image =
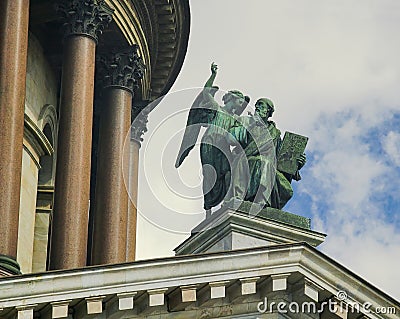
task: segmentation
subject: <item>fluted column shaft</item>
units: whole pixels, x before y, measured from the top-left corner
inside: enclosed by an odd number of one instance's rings
[[[103,106],[101,113],[97,171],[96,181],[94,231],[92,264],[108,264],[126,262],[128,207],[128,185],[129,181],[124,179],[128,178],[129,152],[129,140],[128,136],[131,120],[131,112],[133,93],[134,89],[137,85],[137,80],[142,77],[138,55],[135,46],[105,58],[100,63],[102,69],[100,81],[104,81]],[[127,139],[128,144],[124,145]]]
[[[29,0],[2,0],[0,4],[0,126],[2,133],[0,155],[0,183],[1,187],[0,198],[0,255],[6,255],[15,260],[17,253],[18,229],[22,159],[23,139],[25,94],[29,14]]]
[[[64,52],[61,91],[57,163],[55,187],[54,212],[50,265],[51,269],[66,269],[86,266],[89,204],[92,127],[94,87],[95,53],[98,34],[111,19],[111,10],[100,1],[67,1],[65,6],[61,6],[61,10],[68,20],[66,37],[64,44]]]

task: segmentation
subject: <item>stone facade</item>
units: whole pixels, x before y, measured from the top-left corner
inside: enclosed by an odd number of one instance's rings
[[[17,260],[21,267],[21,271],[24,273],[28,273],[32,271],[32,263],[33,247],[36,209],[36,198],[38,175],[38,168],[26,151],[23,154],[22,170],[21,193],[21,197],[19,219],[19,230],[18,243]]]
[[[54,166],[55,157],[53,153],[53,142],[57,134],[56,130],[57,116],[53,105],[57,105],[57,88],[58,84],[54,73],[44,54],[43,49],[35,36],[30,32],[28,39],[28,44],[25,109],[25,133],[22,163],[22,171],[20,201],[18,247],[17,259],[23,273],[28,273],[34,270],[45,270],[47,247],[47,238],[43,240],[43,235],[47,237],[48,231],[44,235],[43,227],[48,229],[49,224],[39,226],[42,230],[34,231],[40,222],[35,221],[37,210],[37,197],[40,196],[39,183],[39,173],[49,174],[46,169]],[[51,174],[52,169],[50,169],[50,175],[45,178],[47,186],[52,190],[54,186],[54,178]],[[44,220],[50,220],[52,197],[49,201],[50,208]],[[49,128],[48,138],[42,131],[47,124]],[[36,264],[42,264],[41,268],[33,267],[34,259]],[[38,236],[42,238],[41,245],[37,241]],[[47,148],[41,144],[47,144]],[[34,255],[34,246],[36,247]]]
[[[28,54],[27,65],[26,88],[25,109],[25,113],[30,119],[36,123],[41,130],[43,130],[45,124],[40,118],[41,110],[48,104],[56,106],[57,104],[58,88],[58,81],[55,74],[50,65],[43,51],[43,48],[38,40],[31,31],[28,38]]]

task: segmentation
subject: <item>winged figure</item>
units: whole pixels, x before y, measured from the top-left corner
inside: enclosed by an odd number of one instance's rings
[[[222,202],[228,190],[231,180],[231,175],[232,153],[230,147],[235,141],[229,131],[235,124],[236,119],[242,112],[247,105],[250,99],[239,91],[235,90],[229,91],[223,96],[223,106],[219,105],[214,98],[215,94],[219,88],[213,85],[216,76],[218,67],[212,62],[211,67],[211,76],[207,81],[202,91],[195,99],[189,112],[186,128],[175,165],[178,169],[195,145],[197,141],[201,127],[206,127],[206,130],[202,138],[200,146],[200,153],[202,165],[203,179],[204,208],[207,214],[211,214],[211,208],[216,206]]]

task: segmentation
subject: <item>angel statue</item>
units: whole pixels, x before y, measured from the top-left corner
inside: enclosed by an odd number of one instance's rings
[[[202,91],[197,97],[193,103],[189,112],[187,124],[175,165],[178,168],[196,144],[201,127],[206,127],[206,130],[202,138],[200,148],[200,153],[202,166],[203,180],[204,208],[208,217],[211,213],[211,208],[216,206],[224,200],[231,183],[231,169],[232,159],[231,144],[236,142],[230,136],[229,130],[235,125],[236,117],[240,115],[249,102],[249,98],[236,90],[228,91],[222,98],[224,105],[222,106],[217,103],[214,97],[219,88],[213,85],[214,81],[216,77],[218,66],[212,62],[211,67],[211,75],[207,81]]]

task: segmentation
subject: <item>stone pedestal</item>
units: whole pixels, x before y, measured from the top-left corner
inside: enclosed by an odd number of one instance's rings
[[[181,255],[211,252],[228,251],[233,250],[299,242],[305,242],[313,246],[317,246],[324,241],[326,235],[318,232],[312,231],[310,225],[310,219],[273,208],[265,208],[254,214],[251,208],[252,203],[244,202],[240,206],[230,202],[201,223],[192,230],[191,236],[175,249],[176,255]]]
[[[0,266],[9,267],[9,262],[2,263],[9,257],[16,259],[17,251],[20,193],[22,161],[25,91],[27,57],[29,10],[29,0],[2,0],[0,4],[0,126],[2,131],[0,155],[0,184],[2,188],[0,195],[0,213],[1,217],[0,228],[0,255],[8,256],[0,259]],[[12,272],[19,273],[19,267],[13,268]]]

